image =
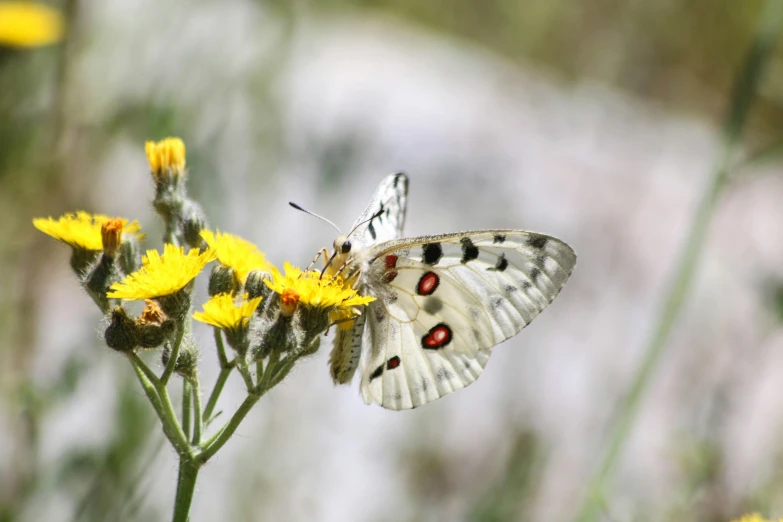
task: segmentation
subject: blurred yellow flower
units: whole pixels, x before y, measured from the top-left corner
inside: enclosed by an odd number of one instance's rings
[[[149,299],[171,295],[182,289],[199,274],[206,264],[214,259],[214,253],[211,249],[201,252],[197,249],[192,249],[186,255],[183,247],[178,247],[171,244],[164,244],[164,251],[162,255],[155,250],[148,250],[142,261],[142,267],[137,271],[128,275],[123,281],[113,284],[107,297],[131,300]]]
[[[316,271],[305,272],[285,261],[284,266],[285,276],[275,267],[271,267],[272,280],[264,281],[273,291],[285,297],[290,302],[294,301],[294,296],[298,296],[298,302],[315,308],[340,310],[351,312],[353,308],[367,304],[376,299],[369,296],[359,296],[355,290],[346,284],[340,276],[335,277],[321,276],[320,272]]]
[[[51,44],[61,40],[63,33],[63,18],[59,12],[45,5],[28,2],[0,2],[0,45],[5,45],[19,47],[33,47]]]
[[[123,218],[112,218],[102,215],[92,215],[81,210],[75,213],[68,213],[56,220],[52,217],[46,218],[37,218],[33,220],[34,226],[41,231],[76,248],[98,251],[103,250],[102,228],[104,224],[114,219],[116,224],[121,222],[123,235],[134,235],[140,240],[144,235],[139,233],[141,228],[137,221],[129,222]]]
[[[217,258],[220,263],[233,269],[241,284],[245,284],[249,273],[254,270],[270,272],[272,268],[271,264],[266,261],[263,253],[253,244],[238,236],[220,232],[214,233],[208,230],[202,230],[200,234],[209,247],[215,251]]]
[[[247,327],[250,319],[261,301],[261,297],[249,300],[246,293],[237,304],[235,297],[229,294],[225,293],[214,296],[203,305],[203,312],[197,312],[193,314],[193,318],[199,321],[222,329],[231,330]]]
[[[145,145],[146,155],[153,175],[158,182],[162,181],[167,177],[176,177],[180,176],[184,173],[186,160],[186,154],[184,142],[179,138],[172,138],[170,137],[158,142],[147,141]]]
[[[758,514],[754,513],[755,514],[751,514],[745,515],[738,519],[733,520],[732,522],[775,522],[772,520],[768,520],[762,517]],[[778,521],[783,522],[783,518]]]

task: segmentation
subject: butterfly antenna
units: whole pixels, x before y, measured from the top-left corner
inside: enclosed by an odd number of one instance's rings
[[[289,202],[289,205],[295,209],[296,209],[326,222],[332,226],[337,230],[338,234],[342,234],[339,228],[332,222],[326,218],[305,209],[293,202]]]
[[[359,226],[360,226],[378,217],[384,213],[385,209],[380,209],[369,218],[356,224],[351,230],[348,234],[349,237]]]

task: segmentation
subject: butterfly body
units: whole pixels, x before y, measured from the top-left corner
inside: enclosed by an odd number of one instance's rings
[[[576,256],[568,245],[554,237],[517,230],[484,230],[408,238],[401,238],[405,215],[408,181],[404,174],[394,174],[384,179],[351,234],[334,242],[335,249],[327,269],[330,274],[339,273],[352,282],[360,294],[376,297],[359,319],[339,325],[330,361],[332,377],[336,384],[349,384],[357,368],[361,369],[361,393],[366,403],[376,402],[389,409],[409,409],[425,404],[472,383],[480,376],[494,346],[516,334],[553,300],[567,280],[575,266]]]

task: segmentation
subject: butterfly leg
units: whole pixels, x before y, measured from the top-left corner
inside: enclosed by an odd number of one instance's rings
[[[305,272],[309,272],[313,267],[321,256],[324,256],[324,260],[328,259],[329,255],[328,256],[328,251],[326,248],[322,248],[316,255],[309,265],[305,271]]]

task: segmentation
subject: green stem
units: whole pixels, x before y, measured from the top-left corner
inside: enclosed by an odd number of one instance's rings
[[[630,434],[642,400],[656,368],[665,353],[669,336],[688,294],[718,197],[725,185],[731,158],[736,148],[765,65],[777,39],[783,19],[783,0],[767,0],[762,10],[755,38],[745,57],[743,69],[737,77],[723,129],[723,150],[718,158],[707,188],[695,215],[661,313],[630,387],[619,407],[618,419],[606,447],[599,467],[588,483],[587,494],[575,519],[581,522],[589,522],[598,520],[604,500],[604,491],[620,455]]]
[[[179,323],[177,326],[177,335],[174,343],[171,349],[168,362],[164,371],[160,378],[160,380],[164,388],[174,371],[182,342],[185,332],[185,328],[183,323]]]
[[[164,417],[162,411],[162,407],[153,382],[151,380],[144,370],[144,368],[151,372],[135,352],[129,352],[128,358],[147,396],[156,412],[162,421]],[[152,377],[157,381],[157,379],[153,373]]]
[[[192,381],[193,395],[193,408],[194,412],[193,433],[192,443],[195,447],[200,444],[202,435],[202,415],[200,387],[198,377],[194,377]]]
[[[192,393],[192,387],[190,383],[187,379],[183,379],[182,413],[182,425],[184,434],[186,438],[190,438],[191,428],[192,423],[191,419]]]
[[[203,417],[205,422],[209,423],[212,418],[212,415],[218,399],[231,372],[232,367],[221,369],[221,370],[207,403],[203,413]]]
[[[245,362],[243,361],[237,361],[237,369],[243,380],[246,386],[248,393],[251,393],[255,385],[254,384],[252,378]]]
[[[246,398],[223,429],[206,444],[203,450],[196,458],[199,464],[204,464],[230,439],[244,418],[263,395],[265,391],[254,389]]]
[[[229,362],[226,356],[222,333],[219,328],[214,328],[214,336],[221,370],[216,382],[210,395],[203,413],[203,418],[204,422],[209,423],[212,418],[212,415],[220,395],[229,376],[235,365],[235,361]]]
[[[189,457],[182,456],[180,460],[178,476],[178,481],[172,522],[187,522],[194,492],[200,464]]]

